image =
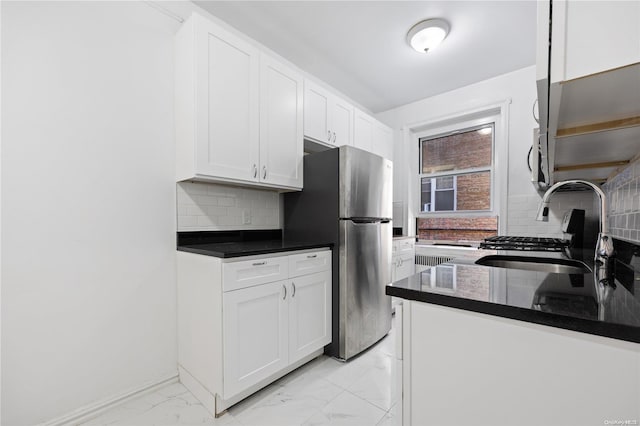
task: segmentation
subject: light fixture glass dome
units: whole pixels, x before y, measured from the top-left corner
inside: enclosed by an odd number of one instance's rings
[[[407,41],[411,46],[415,50],[422,53],[427,52],[441,43],[446,37],[449,31],[449,25],[444,19],[430,19],[419,22],[410,29],[407,35]]]

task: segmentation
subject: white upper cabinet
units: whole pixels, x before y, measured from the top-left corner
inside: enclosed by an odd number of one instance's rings
[[[379,122],[375,122],[373,127],[372,152],[385,158],[393,161],[393,133],[391,128]]]
[[[304,89],[304,133],[305,137],[320,142],[334,146],[351,145],[353,134],[353,119],[354,109],[352,105],[311,81],[306,79]]]
[[[582,1],[553,1],[552,19],[551,82],[565,81],[640,62],[640,1]]]
[[[342,99],[337,97],[333,97],[331,105],[331,120],[332,142],[335,146],[349,145],[353,145],[353,135],[354,109],[352,105]]]
[[[373,147],[373,143],[374,125],[375,119],[367,114],[357,109],[355,110],[354,133],[354,146],[361,149],[372,152]]]
[[[263,53],[261,59],[260,106],[260,182],[286,187],[302,188],[303,175],[302,171],[303,145],[303,80],[302,75]]]
[[[555,0],[538,2],[537,83],[543,162],[543,167],[549,170],[549,183],[571,179],[584,179],[599,183],[604,182],[636,157],[640,149],[640,2]]]
[[[386,159],[393,160],[393,134],[392,129],[360,110],[355,110],[355,116],[354,145],[359,148],[369,151]]]
[[[302,185],[302,80],[300,75],[264,54],[253,44],[197,14],[193,14],[183,25],[176,36],[176,106],[177,180],[205,180],[288,189],[300,189]]]

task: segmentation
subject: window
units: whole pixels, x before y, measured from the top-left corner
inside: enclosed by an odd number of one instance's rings
[[[417,230],[419,239],[455,241],[465,240],[478,241],[497,234],[497,215],[494,210],[494,185],[495,117],[489,117],[473,122],[464,122],[447,128],[419,134],[419,168],[420,206],[417,219]]]

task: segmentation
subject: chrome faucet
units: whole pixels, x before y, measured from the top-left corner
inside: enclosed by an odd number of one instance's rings
[[[550,187],[543,196],[537,214],[536,220],[541,221],[548,221],[549,201],[553,193],[559,188],[566,185],[577,184],[582,184],[590,187],[598,195],[600,203],[600,227],[595,250],[595,263],[600,272],[599,276],[608,277],[608,269],[609,259],[613,258],[614,250],[612,238],[608,234],[608,229],[606,213],[607,209],[606,195],[598,186],[590,182],[582,180],[568,180],[559,182]]]

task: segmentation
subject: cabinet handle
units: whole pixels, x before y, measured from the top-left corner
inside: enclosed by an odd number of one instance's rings
[[[292,298],[295,297],[296,290],[295,283],[292,282]]]
[[[254,164],[253,167],[253,178],[257,178],[258,169],[257,168],[256,164]]]
[[[263,179],[266,179],[267,175],[267,171],[266,166],[263,166]]]
[[[252,263],[252,266],[259,266],[264,265],[268,262],[265,261],[261,261],[263,262],[258,262]]]
[[[337,133],[333,132],[333,141],[335,144],[336,140],[336,134]]]
[[[287,292],[286,286],[283,284],[282,286],[284,291],[283,300],[287,299],[286,298]]]
[[[331,142],[332,134],[332,133],[329,129],[328,131],[328,142]]]
[[[312,254],[314,255],[309,255],[306,257],[310,259],[312,258],[316,258],[317,256],[317,254]]]
[[[403,262],[403,259],[399,259],[398,264],[399,267],[402,266]]]

